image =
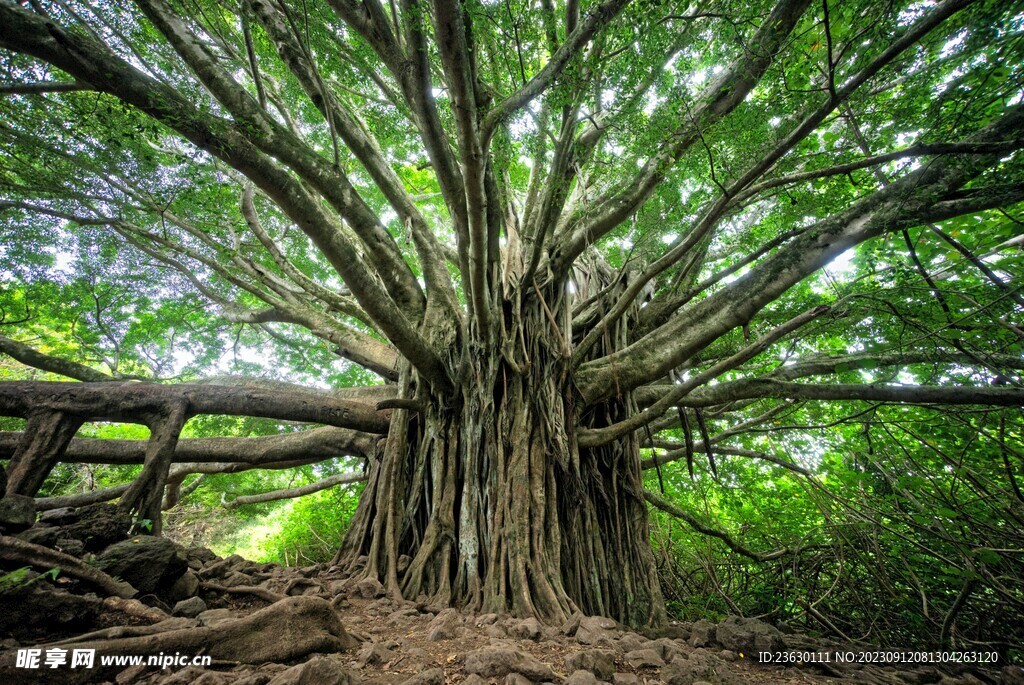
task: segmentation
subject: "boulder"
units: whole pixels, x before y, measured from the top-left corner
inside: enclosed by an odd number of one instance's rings
[[[692,624],[690,632],[689,644],[694,647],[702,648],[711,646],[715,643],[716,635],[716,626],[705,619],[701,619]]]
[[[181,616],[189,618],[194,618],[203,612],[207,610],[207,606],[204,600],[199,597],[192,597],[178,602],[173,606],[172,616]]]
[[[359,677],[351,672],[336,658],[317,655],[303,663],[292,667],[278,674],[269,681],[268,685],[357,685],[360,681]]]
[[[581,617],[575,633],[576,640],[581,644],[588,645],[597,645],[601,639],[609,640],[614,636],[614,632],[617,627],[616,621],[605,617],[597,616]]]
[[[700,682],[705,681],[726,685],[739,682],[730,672],[726,664],[716,657],[705,652],[693,652],[687,659],[680,658],[676,659],[661,671],[660,678],[668,685],[695,685]]]
[[[510,673],[503,679],[503,685],[533,685],[530,679],[518,673]]]
[[[187,570],[184,574],[177,579],[172,586],[170,592],[170,599],[175,600],[183,600],[196,595],[200,587],[200,582],[198,578],[192,570]]]
[[[781,651],[785,649],[785,644],[779,631],[773,626],[757,619],[728,616],[718,624],[716,631],[717,642],[724,648],[740,653],[750,654],[760,651]]]
[[[440,641],[453,639],[456,635],[456,631],[462,620],[462,618],[458,611],[452,608],[446,608],[437,614],[431,621],[428,626],[428,640],[433,641]]]
[[[643,669],[660,668],[665,666],[665,662],[659,653],[655,649],[648,648],[631,651],[625,654],[625,660],[633,669]]]
[[[361,668],[371,665],[383,665],[393,660],[397,655],[394,651],[379,643],[366,644],[358,655],[357,665]]]
[[[11,535],[24,531],[32,527],[36,519],[34,498],[21,495],[12,494],[0,498],[0,533]]]
[[[587,670],[577,670],[570,675],[564,682],[564,685],[597,685],[599,682],[593,673]]]
[[[352,593],[360,597],[367,599],[373,599],[384,596],[385,592],[384,587],[378,579],[370,577],[362,580],[355,584],[352,589]]]
[[[60,527],[60,538],[81,540],[86,551],[96,552],[125,539],[132,524],[130,515],[118,510],[117,506],[107,503],[101,503],[75,509],[76,520]]]
[[[675,658],[681,655],[686,659],[686,650],[674,640],[662,637],[646,645],[656,651],[666,663],[670,663]]]
[[[176,580],[183,575],[187,568],[187,561],[170,540],[148,536],[137,536],[107,547],[98,557],[97,561],[100,569],[109,575],[118,577],[129,583],[143,594],[153,593],[163,596],[169,596]]]
[[[575,612],[560,628],[560,632],[569,637],[574,637],[580,626],[583,615],[579,612]]]
[[[414,676],[404,681],[401,685],[443,685],[445,680],[443,671],[439,668],[434,668],[425,670]]]
[[[475,674],[485,678],[502,677],[512,673],[518,673],[534,681],[544,681],[554,679],[554,674],[551,668],[530,655],[510,648],[490,646],[467,653],[465,664],[465,671],[469,674]]]
[[[598,680],[609,681],[615,672],[615,663],[614,654],[610,651],[594,649],[586,649],[565,657],[566,672],[572,673],[579,670],[584,670],[593,673]]]
[[[67,507],[51,509],[39,513],[38,522],[55,526],[60,526],[75,522],[79,518],[75,508]]]
[[[85,547],[83,542],[76,539],[62,538],[58,538],[55,542],[53,546],[56,550],[75,557],[81,557],[85,551]]]
[[[510,630],[511,634],[521,639],[536,641],[539,640],[542,634],[542,627],[537,618],[531,617],[513,625]]]
[[[360,643],[347,632],[329,602],[318,597],[288,597],[243,618],[227,620],[216,624],[173,630],[150,635],[81,642],[75,647],[85,649],[95,648],[99,654],[201,653],[210,655],[213,659],[251,664],[294,661],[315,654],[328,654],[354,649]],[[200,614],[200,620],[212,611]]]
[[[67,539],[62,537],[62,528],[45,524],[36,524],[35,526],[17,533],[16,537],[29,543],[53,548],[56,545],[58,538]]]

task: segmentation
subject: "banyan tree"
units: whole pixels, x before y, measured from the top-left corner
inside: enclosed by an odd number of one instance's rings
[[[366,457],[365,490],[334,563],[379,580],[391,596],[558,621],[578,610],[635,625],[658,624],[666,616],[648,534],[648,506],[675,507],[645,487],[644,474],[673,459],[715,467],[716,458],[758,458],[729,439],[795,405],[815,402],[1020,407],[1024,300],[1014,279],[1024,196],[1021,18],[1003,1],[677,0],[139,0],[119,4],[79,0],[1,0],[0,22],[0,284],[6,291],[0,353],[66,380],[0,382],[0,415],[25,418],[24,431],[0,435],[6,496],[35,496],[57,462],[143,463],[139,477],[119,490],[119,506],[158,535],[163,498],[174,498],[185,474],[308,463],[344,454]],[[97,295],[95,320],[156,318],[151,339],[127,341],[114,329],[90,347],[33,345],[30,301],[20,313],[16,291],[54,264],[101,290],[104,284],[133,283],[133,305],[104,313]],[[260,339],[265,348],[315,356],[303,377],[214,379],[179,373],[167,359],[201,338],[194,318]],[[255,416],[314,425],[275,436],[178,439],[186,421],[197,415]],[[148,442],[74,438],[81,424],[119,420],[150,426]],[[838,260],[859,269],[855,288],[839,289],[823,270]],[[329,387],[315,370],[340,367],[360,383]],[[934,368],[926,383],[901,373]],[[935,267],[937,255],[956,260],[956,270]]]

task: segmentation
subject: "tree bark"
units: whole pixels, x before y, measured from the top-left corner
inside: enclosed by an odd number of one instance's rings
[[[541,619],[556,624],[577,611],[608,616],[637,627],[664,622],[664,608],[651,554],[638,442],[630,436],[592,450],[577,447],[575,425],[602,426],[623,419],[631,407],[628,395],[583,410],[572,387],[568,342],[572,337],[569,299],[563,286],[555,285],[519,303],[506,302],[494,311],[519,349],[497,353],[480,344],[466,360],[457,394],[435,395],[410,372],[398,397],[415,399],[425,410],[419,414],[396,409],[391,430],[378,459],[372,460],[365,491],[334,563],[380,580],[392,596]],[[632,317],[626,317],[593,353],[602,354],[624,343]],[[412,559],[399,570],[400,557]]]

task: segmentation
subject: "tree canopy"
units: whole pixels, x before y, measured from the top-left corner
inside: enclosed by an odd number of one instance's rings
[[[760,569],[781,559],[818,570],[791,581],[810,597],[856,568],[925,618],[906,633],[949,641],[959,616],[974,640],[1024,606],[1021,474],[1024,202],[1024,14],[1001,0],[902,1],[560,0],[303,0],[141,0],[113,5],[69,0],[1,1],[0,10],[0,354],[0,415],[0,458],[7,458],[7,494],[37,496],[57,463],[145,464],[121,501],[143,520],[159,520],[163,497],[193,473],[300,467],[345,455],[369,459],[368,484],[336,562],[366,558],[391,592],[557,618],[579,608],[636,624],[664,618],[655,565],[671,606],[706,591],[747,612],[783,609],[701,565],[704,590],[665,559],[712,541]],[[788,608],[839,632],[887,621],[844,589],[834,601],[849,610],[842,628],[811,605]],[[151,426],[133,441],[72,438],[84,423],[124,420]],[[349,471],[327,468],[328,486],[354,479]],[[647,505],[655,510],[653,551],[648,547]],[[762,579],[762,587],[787,595],[781,580]],[[608,578],[588,579],[588,562]]]

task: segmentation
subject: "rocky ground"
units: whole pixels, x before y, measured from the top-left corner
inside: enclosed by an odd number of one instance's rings
[[[274,564],[259,564],[234,556],[222,559],[205,549],[183,549],[167,539],[124,535],[128,522],[109,504],[45,512],[34,525],[17,533],[18,540],[92,560],[91,566],[132,585],[120,598],[97,590],[95,581],[61,574],[55,579],[29,571],[4,574],[24,566],[10,561],[11,553],[0,550],[0,655],[0,683],[144,683],[150,685],[307,685],[319,684],[440,685],[444,683],[526,685],[530,683],[683,685],[761,683],[1023,684],[1024,670],[1014,666],[967,670],[958,667],[825,664],[763,665],[755,657],[760,651],[831,653],[871,649],[804,636],[752,619],[729,617],[720,622],[675,623],[655,633],[640,634],[603,618],[578,615],[559,627],[489,614],[478,615],[387,598],[380,583],[326,567],[284,568]],[[205,654],[213,659],[210,667],[117,667],[26,669],[15,666],[18,648],[96,649],[97,654]],[[6,537],[8,551],[18,544]]]

